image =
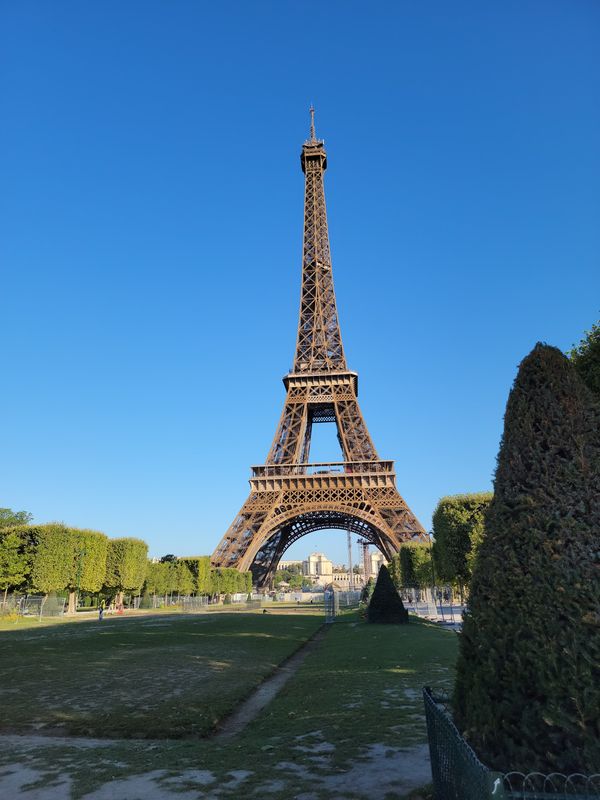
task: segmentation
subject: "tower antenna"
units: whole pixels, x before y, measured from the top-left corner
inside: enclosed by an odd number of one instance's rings
[[[310,131],[310,141],[316,141],[315,122],[314,118],[315,114],[315,110],[313,105],[311,103],[310,110],[309,108],[311,118]]]

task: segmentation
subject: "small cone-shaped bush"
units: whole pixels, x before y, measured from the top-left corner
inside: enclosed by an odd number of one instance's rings
[[[555,348],[538,344],[522,363],[507,404],[504,432],[498,459],[494,495],[486,519],[485,532],[474,571],[468,609],[461,634],[455,694],[455,719],[483,761],[500,771],[600,772],[600,415],[596,399],[582,383],[571,363]]]
[[[376,584],[367,609],[367,622],[372,623],[398,623],[403,624],[408,623],[408,614],[390,576],[386,565],[381,565]]]

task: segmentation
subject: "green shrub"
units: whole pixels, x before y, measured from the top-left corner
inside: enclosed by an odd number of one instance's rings
[[[478,492],[444,497],[440,499],[433,516],[433,530],[435,542],[433,548],[436,577],[443,582],[458,584],[462,596],[463,588],[470,583],[474,564],[483,533],[485,513],[492,499],[492,492]]]
[[[583,384],[569,360],[555,348],[538,344],[522,363],[507,403],[504,432],[498,459],[494,491],[473,576],[469,604],[461,634],[455,693],[456,721],[483,760],[495,769],[550,772],[600,772],[600,412],[597,401]]]
[[[585,336],[577,346],[570,351],[569,356],[583,381],[595,394],[600,395],[600,323],[593,325],[590,331],[587,331]]]
[[[386,566],[382,564],[367,610],[367,619],[369,623],[392,623],[403,624],[408,623],[408,614],[393,583]]]
[[[393,556],[388,568],[391,578],[397,589],[408,587],[422,589],[433,584],[433,576],[431,558],[431,547],[429,543],[417,542],[407,542],[401,546],[399,553]]]

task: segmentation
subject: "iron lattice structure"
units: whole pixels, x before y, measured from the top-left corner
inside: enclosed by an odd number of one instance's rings
[[[302,147],[301,162],[305,183],[302,283],[297,343],[293,369],[283,380],[287,395],[276,433],[265,464],[252,467],[249,497],[212,555],[212,566],[251,570],[256,585],[267,586],[282,555],[293,542],[310,532],[322,529],[337,528],[355,533],[374,545],[390,558],[407,539],[426,538],[424,530],[396,489],[393,461],[380,460],[361,413],[358,402],[358,375],[347,369],[337,311],[332,271],[324,189],[324,174],[327,164],[324,142],[316,138],[312,108],[310,137]],[[324,422],[335,423],[344,460],[340,462],[309,463],[312,426]]]

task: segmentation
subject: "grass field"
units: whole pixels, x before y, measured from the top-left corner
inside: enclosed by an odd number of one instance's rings
[[[16,781],[25,774],[32,791],[47,791],[40,795],[12,793],[15,799],[60,800],[70,797],[91,800],[176,800],[229,800],[243,798],[274,800],[383,800],[409,797],[416,786],[427,783],[426,736],[421,696],[422,685],[451,688],[457,641],[456,634],[413,619],[408,626],[367,625],[354,614],[345,614],[327,630],[324,638],[270,705],[236,737],[228,741],[209,739],[94,744],[92,748],[74,747],[57,742],[5,737],[0,746],[0,795],[3,769]],[[259,663],[273,665],[286,647],[291,650],[316,627],[315,617],[240,614],[214,617],[215,629],[202,642],[213,648],[210,658],[214,665],[230,663],[228,667],[215,669],[213,677],[227,688],[227,675],[250,678],[237,662],[245,643],[260,652],[260,644],[268,644]],[[176,663],[177,639],[203,629],[206,617],[200,617],[195,628],[191,620],[168,618],[169,626],[154,643],[156,650],[152,657],[163,664],[167,677],[170,663]],[[148,622],[139,619],[114,623],[140,626],[125,637],[142,648]],[[15,669],[12,689],[35,689],[35,682]],[[182,715],[192,694],[171,695],[171,703]],[[116,643],[109,638],[94,660],[104,662]],[[46,628],[36,650],[52,641],[50,630]],[[130,647],[117,650],[128,652],[128,660],[142,664]],[[12,657],[26,653],[21,642]],[[210,719],[219,712],[211,705]],[[204,693],[200,680],[194,689]],[[2,646],[12,635],[1,636]],[[231,651],[232,642],[242,650]],[[193,716],[208,717],[201,710]],[[163,689],[169,682],[160,678]]]
[[[66,733],[105,737],[168,738],[206,735],[217,721],[317,629],[321,621],[317,617],[301,616],[290,619],[252,614],[150,616],[135,618],[107,618],[102,622],[80,622],[0,634],[0,700],[3,710],[0,722],[0,730],[29,731],[52,729]]]

